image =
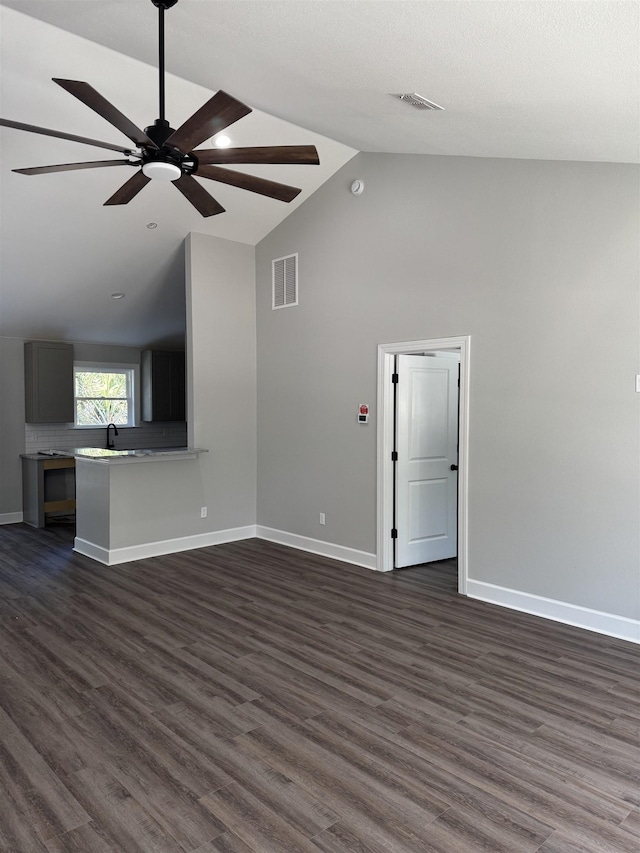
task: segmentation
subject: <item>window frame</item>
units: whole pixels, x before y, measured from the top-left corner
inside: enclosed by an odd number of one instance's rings
[[[117,428],[128,428],[137,426],[140,422],[139,409],[140,404],[139,381],[139,365],[130,363],[74,361],[73,370],[74,414],[74,429],[104,429],[108,424],[78,424],[78,400],[95,399],[108,399],[93,397],[78,397],[76,393],[76,376],[77,372],[108,373],[126,373],[127,391],[126,398],[119,397],[113,399],[126,399],[128,403],[128,423],[116,423]]]

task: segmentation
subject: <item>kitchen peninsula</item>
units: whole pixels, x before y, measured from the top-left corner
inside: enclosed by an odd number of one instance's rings
[[[200,532],[204,492],[198,457],[205,450],[190,448],[173,448],[154,450],[110,450],[99,448],[79,448],[74,451],[76,467],[76,536],[73,549],[106,565],[120,563],[179,550],[186,531],[193,536]]]

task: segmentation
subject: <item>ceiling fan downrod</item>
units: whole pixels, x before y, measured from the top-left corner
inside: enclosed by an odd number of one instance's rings
[[[159,112],[159,120],[164,123],[165,117],[165,67],[164,22],[164,11],[174,6],[179,0],[150,0],[158,8],[159,16]]]
[[[169,124],[165,117],[165,57],[164,12],[176,4],[179,0],[150,0],[158,8],[159,18],[159,24],[158,28],[159,38],[158,61],[159,83],[159,116],[154,123],[144,130],[147,135],[158,148],[162,149],[165,142],[172,134],[174,130]],[[155,155],[151,158],[165,160],[164,156]]]

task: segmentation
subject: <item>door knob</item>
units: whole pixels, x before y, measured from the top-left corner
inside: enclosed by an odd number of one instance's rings
[[[450,470],[453,471],[457,471],[458,469],[458,465],[454,464],[451,464],[450,466]]]

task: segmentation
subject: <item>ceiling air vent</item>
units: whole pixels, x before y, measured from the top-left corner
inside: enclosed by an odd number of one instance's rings
[[[291,307],[298,304],[298,253],[272,260],[272,309]]]
[[[392,96],[401,100],[419,110],[428,110],[437,111],[444,110],[444,108],[430,101],[417,93],[406,93],[404,94],[393,94]]]

